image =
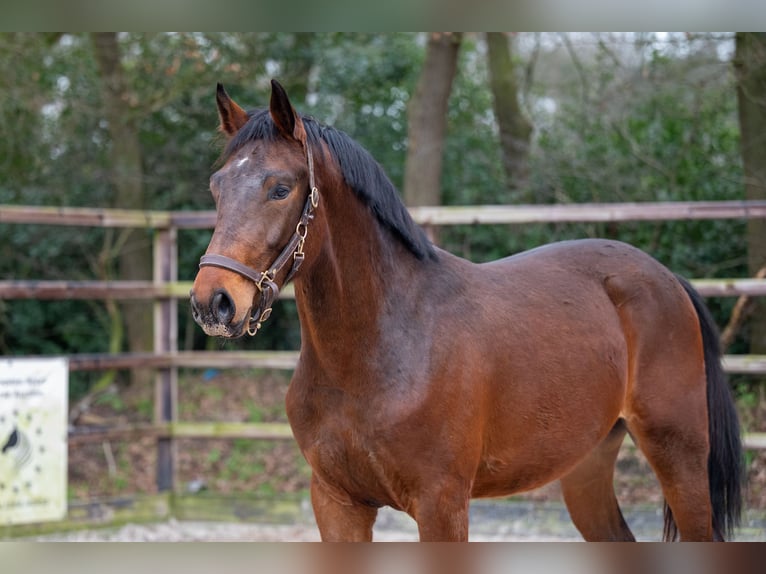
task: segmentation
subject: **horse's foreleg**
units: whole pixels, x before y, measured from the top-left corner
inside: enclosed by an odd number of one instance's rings
[[[420,541],[443,541],[464,542],[468,540],[468,528],[469,492],[463,488],[452,488],[446,487],[428,493],[415,501],[413,510],[411,514],[417,523]]]
[[[327,490],[316,478],[312,478],[311,485],[311,498],[313,510],[322,541],[349,542],[368,542],[372,541],[373,526],[377,516],[378,509],[374,507],[352,503],[341,502],[331,495]]]

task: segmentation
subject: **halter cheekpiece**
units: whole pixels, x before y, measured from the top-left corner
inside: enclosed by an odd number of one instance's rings
[[[254,336],[272,313],[272,304],[277,299],[280,289],[276,282],[277,276],[289,262],[293,262],[284,280],[283,285],[288,283],[299,269],[305,257],[303,249],[308,230],[308,225],[314,217],[314,213],[319,203],[319,191],[315,184],[313,160],[310,146],[307,141],[305,145],[309,174],[309,192],[300,218],[296,226],[295,232],[289,241],[271,265],[266,271],[258,271],[247,266],[234,259],[218,254],[206,254],[201,257],[199,267],[212,266],[222,268],[239,274],[253,281],[260,294],[258,305],[253,307],[247,329],[249,335]]]

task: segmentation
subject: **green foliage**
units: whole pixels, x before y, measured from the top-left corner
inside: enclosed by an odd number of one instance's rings
[[[719,60],[714,53],[698,53],[676,59],[654,51],[638,76],[610,85],[587,107],[576,101],[565,101],[551,123],[539,133],[537,153],[532,158],[533,184],[540,202],[691,201],[741,199],[742,181],[735,85],[727,63]],[[689,221],[591,226],[595,234],[622,239],[647,251],[675,271],[690,277],[742,276],[746,271],[743,221]],[[713,305],[720,322],[725,322],[717,302]]]
[[[262,408],[255,404],[250,401],[247,406],[248,413],[247,422],[254,423],[259,423],[263,422],[264,418],[264,412]]]
[[[468,36],[464,41],[459,57],[458,73],[455,79],[450,97],[448,115],[448,137],[444,151],[443,202],[449,205],[464,205],[512,203],[505,185],[497,129],[492,109],[492,95],[489,88],[488,73],[484,55],[477,52],[475,41]]]
[[[147,398],[142,398],[136,402],[135,406],[136,412],[141,420],[151,420],[153,416],[154,408],[154,404],[152,400]]]
[[[122,412],[125,408],[125,402],[116,389],[111,389],[106,392],[98,396],[94,402],[95,404],[108,406],[111,409],[116,412]]]
[[[208,464],[211,465],[218,463],[221,458],[221,453],[220,449],[216,448],[211,448],[208,454],[206,459]]]
[[[424,54],[422,47],[417,42],[417,36],[412,34],[360,34],[338,33],[318,36],[316,44],[316,61],[318,80],[316,87],[316,102],[303,110],[322,122],[332,125],[348,133],[370,151],[377,161],[383,165],[392,181],[400,187],[402,182],[407,141],[407,104],[416,84]]]

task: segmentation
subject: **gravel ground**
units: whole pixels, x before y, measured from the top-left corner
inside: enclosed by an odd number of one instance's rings
[[[180,522],[172,520],[164,523],[145,525],[127,525],[118,529],[100,530],[92,530],[55,535],[40,536],[28,540],[54,542],[316,542],[320,540],[318,532],[314,526],[294,525],[277,525],[231,524],[200,522]],[[494,536],[479,535],[470,537],[472,541],[577,541],[577,538],[539,537],[526,537],[506,534]],[[415,532],[375,530],[374,541],[389,542],[400,542],[417,541],[417,536]]]
[[[295,524],[270,524],[203,522],[170,520],[165,522],[146,524],[128,524],[121,527],[85,530],[31,537],[23,540],[62,542],[74,541],[95,542],[203,542],[246,542],[300,542],[319,541],[319,534],[312,518]],[[499,503],[488,501],[475,501],[471,507],[470,541],[580,541],[581,537],[570,521],[565,507],[558,505],[527,503]],[[384,508],[380,512],[374,531],[375,541],[417,541],[417,530],[414,521],[403,513]],[[661,539],[662,519],[660,510],[629,509],[625,512],[626,518],[638,540],[657,541]],[[766,541],[766,518],[748,514],[741,529],[736,537],[737,541]]]
[[[40,536],[24,539],[45,542],[316,542],[320,541],[319,533],[314,525],[274,525],[177,521],[172,519],[166,522],[150,524],[130,524],[114,529],[87,530]],[[525,536],[507,532],[494,535],[488,534],[471,534],[471,541],[578,541],[578,537],[540,536]],[[374,541],[397,542],[417,541],[417,534],[415,530],[394,530],[375,528]]]

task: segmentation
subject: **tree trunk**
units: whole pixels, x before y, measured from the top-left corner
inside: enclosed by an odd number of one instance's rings
[[[457,68],[457,58],[462,37],[462,33],[430,33],[428,40],[424,65],[415,91],[408,107],[408,144],[403,189],[405,203],[410,206],[441,205],[441,178],[443,149],[447,123],[447,113],[449,96]],[[429,230],[434,240],[433,230]]]
[[[93,33],[92,42],[100,76],[103,111],[108,124],[110,139],[110,178],[115,190],[114,206],[127,209],[145,209],[141,152],[138,129],[135,123],[131,101],[132,97],[125,80],[116,33]],[[146,229],[125,230],[118,259],[119,278],[123,280],[147,280],[152,278],[152,241]],[[129,351],[134,352],[153,351],[153,303],[143,301],[129,301],[121,303],[122,313],[124,317]],[[151,370],[133,371],[132,382],[144,384],[151,381]]]
[[[737,86],[743,167],[745,180],[745,196],[747,200],[766,200],[766,33],[736,33],[735,68],[737,72],[738,82]],[[754,276],[762,267],[766,266],[766,219],[748,219],[747,226],[748,266],[750,275]],[[750,320],[750,352],[754,354],[766,354],[766,299],[758,298]]]
[[[518,89],[512,51],[512,39],[504,32],[488,32],[486,36],[490,85],[493,96],[493,107],[499,129],[500,141],[503,154],[503,165],[507,180],[507,186],[512,193],[514,201],[522,203],[530,203],[535,199],[527,194],[528,163],[527,158],[529,149],[532,126],[520,109],[518,98]]]

